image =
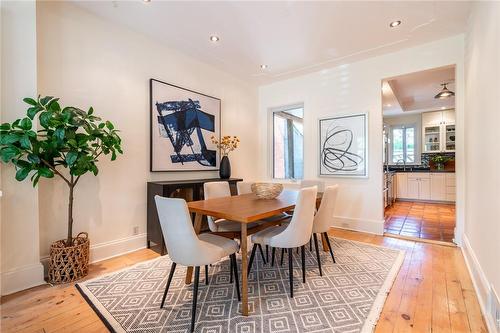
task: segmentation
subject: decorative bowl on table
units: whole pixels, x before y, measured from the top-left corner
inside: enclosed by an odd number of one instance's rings
[[[251,188],[252,192],[256,194],[256,196],[260,199],[274,199],[280,195],[283,190],[283,185],[278,183],[255,183],[251,185]]]

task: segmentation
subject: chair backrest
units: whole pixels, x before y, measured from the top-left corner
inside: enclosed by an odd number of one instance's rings
[[[338,194],[339,185],[334,185],[326,187],[322,197],[321,204],[314,218],[313,228],[313,232],[318,233],[327,232],[329,228],[333,225],[333,219],[335,206]]]
[[[172,261],[180,264],[184,264],[189,261],[191,256],[196,255],[196,249],[199,248],[199,240],[194,230],[185,199],[173,198],[167,198],[156,195],[155,201],[163,235],[169,255]]]
[[[204,199],[211,199],[215,198],[231,196],[230,187],[228,181],[221,181],[219,182],[210,182],[204,183]],[[215,219],[211,216],[207,216],[207,221],[210,229],[213,233],[217,231],[217,227],[215,223]]]
[[[310,187],[301,189],[298,196],[297,201],[292,218],[287,228],[283,232],[271,238],[270,245],[274,247],[288,248],[299,247],[309,242],[312,232],[317,193],[317,188],[315,187]]]
[[[238,195],[252,193],[251,188],[251,184],[252,186],[253,182],[238,182],[236,183],[237,187]]]
[[[301,180],[300,187],[303,188],[308,187],[317,186],[318,190],[318,192],[323,192],[325,187],[325,183],[326,182],[317,180],[303,179],[305,180]]]

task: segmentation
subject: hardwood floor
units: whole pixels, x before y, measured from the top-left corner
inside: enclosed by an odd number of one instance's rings
[[[454,229],[456,224],[455,211],[455,205],[451,204],[445,204],[399,201],[385,210],[385,232],[387,233],[410,237],[449,242],[452,242],[454,235]]]
[[[379,333],[396,332],[487,332],[474,289],[459,248],[435,245],[336,229],[329,233],[334,236],[405,250],[407,255],[387,299],[375,331]],[[106,329],[97,316],[80,295],[73,284],[60,286],[41,286],[1,298],[1,332],[106,332]],[[157,256],[155,252],[146,249],[91,265],[89,278],[120,269]]]

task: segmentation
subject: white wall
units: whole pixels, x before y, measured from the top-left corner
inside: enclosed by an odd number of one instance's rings
[[[382,115],[381,80],[388,77],[455,64],[457,65],[457,113],[463,114],[463,35],[450,38],[353,63],[347,64],[264,86],[259,88],[259,101],[261,145],[260,156],[262,161],[259,175],[263,178],[270,178],[270,168],[268,155],[271,144],[268,133],[267,114],[269,108],[299,102],[304,102],[304,152],[305,178],[314,179],[318,178],[318,139],[317,124],[318,118],[330,116],[335,114],[369,112],[369,179],[323,178],[328,183],[337,183],[341,185],[339,200],[336,212],[338,226],[378,233],[383,232],[382,173]],[[457,117],[457,132],[463,130],[462,118]],[[457,185],[458,201],[464,185],[459,182]],[[463,142],[457,141],[457,149],[461,151]],[[463,156],[457,152],[457,165]],[[458,179],[463,171],[457,167]],[[458,219],[462,218],[459,212]]]
[[[15,170],[13,166],[1,164],[1,189],[3,193],[1,199],[1,294],[3,295],[44,283],[43,278],[43,268],[39,261],[39,229],[38,206],[38,192],[28,182],[20,183],[15,180]],[[36,2],[19,2],[3,1],[0,4],[1,14],[1,122],[11,122],[18,118],[26,116],[26,104],[21,101],[23,97],[36,95]]]
[[[488,306],[491,288],[500,296],[500,181],[499,168],[500,162],[498,144],[499,140],[500,108],[500,3],[484,2],[476,4],[470,18],[466,38],[465,74],[466,82],[466,111],[465,116],[466,124],[466,217],[464,251],[476,283],[479,300],[485,312],[489,312]],[[493,318],[489,315],[485,315],[492,332]]]
[[[38,2],[38,86],[40,95],[48,94],[61,97],[62,104],[87,108],[92,105],[97,115],[110,120],[121,130],[124,152],[114,163],[103,157],[99,164],[100,171],[98,176],[86,175],[80,181],[75,192],[75,232],[88,231],[94,248],[92,259],[96,260],[145,245],[146,219],[146,181],[151,180],[165,180],[212,177],[219,177],[217,172],[149,173],[149,79],[154,78],[217,97],[222,98],[222,134],[237,135],[241,137],[241,147],[231,155],[233,176],[254,179],[256,175],[257,140],[254,132],[257,121],[257,92],[256,88],[221,71],[197,61],[125,27],[113,24],[69,3],[55,2]],[[66,226],[67,188],[62,181],[45,180],[40,185],[40,218],[41,234],[40,251],[42,256],[48,254],[49,243],[57,239],[64,238]],[[133,228],[139,226],[139,236],[133,236]]]

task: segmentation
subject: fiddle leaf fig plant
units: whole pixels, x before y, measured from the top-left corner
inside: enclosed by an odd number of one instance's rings
[[[26,117],[0,125],[0,157],[3,163],[12,163],[16,168],[15,180],[22,181],[29,177],[35,187],[41,177],[47,178],[60,177],[69,186],[68,217],[68,225],[66,246],[71,246],[73,241],[73,207],[74,189],[81,176],[89,172],[98,175],[97,163],[101,155],[111,155],[111,160],[115,160],[118,154],[122,154],[121,140],[118,131],[110,121],[103,121],[95,115],[92,106],[86,111],[71,106],[62,108],[59,103],[59,99],[51,96],[42,97],[38,96],[37,100],[29,97],[22,100],[29,105]],[[39,129],[33,128],[34,121],[39,121]]]

